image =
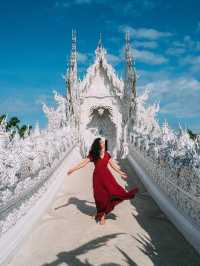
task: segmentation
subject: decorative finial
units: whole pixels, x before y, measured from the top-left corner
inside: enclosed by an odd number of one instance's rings
[[[133,57],[130,43],[130,32],[128,29],[125,34],[125,43],[126,41],[125,48],[125,59],[128,61],[132,62]]]
[[[76,52],[76,30],[73,30],[72,28],[72,52]]]
[[[103,48],[102,40],[102,36],[100,31],[100,37],[98,43],[98,45],[95,51],[96,57],[99,61],[101,64],[102,62],[102,61],[106,54],[106,51],[104,47]]]
[[[99,43],[98,41],[98,47],[101,48],[103,47],[102,40],[102,35],[100,31]]]
[[[127,30],[125,36],[126,44],[127,46],[130,42],[130,34],[129,30]]]

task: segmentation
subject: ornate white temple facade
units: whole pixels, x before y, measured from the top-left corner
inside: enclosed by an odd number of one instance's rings
[[[65,78],[67,87],[67,100],[69,104],[70,114],[70,127],[75,129],[77,137],[83,140],[86,146],[91,145],[91,143],[96,136],[104,136],[108,141],[108,149],[115,158],[118,154],[122,154],[124,148],[127,144],[128,132],[128,127],[133,128],[135,107],[136,91],[136,77],[131,50],[129,36],[130,35],[126,34],[126,41],[124,57],[125,66],[124,73],[124,78],[120,79],[111,65],[107,61],[107,51],[103,46],[101,38],[95,51],[95,55],[96,55],[94,63],[88,68],[85,76],[82,80],[78,79],[77,63],[76,34],[73,30],[72,35],[72,48],[69,65]]]
[[[78,79],[76,41],[76,32],[72,33],[72,48],[68,70],[64,77],[67,89],[66,95],[60,95],[54,90],[54,98],[57,104],[57,108],[49,107],[43,102],[43,110],[48,120],[48,127],[41,130],[38,123],[34,130],[29,132],[29,128],[21,138],[17,130],[15,134],[11,130],[7,130],[7,117],[0,122],[0,248],[9,247],[12,252],[15,248],[11,240],[9,230],[35,205],[39,214],[45,203],[51,199],[53,191],[60,186],[66,171],[63,162],[67,157],[67,163],[72,163],[71,159],[76,161],[80,156],[84,157],[95,137],[100,135],[108,138],[108,148],[113,157],[123,158],[127,156],[135,172],[140,178],[146,187],[149,193],[167,216],[172,221],[199,253],[200,249],[200,150],[199,139],[192,140],[187,131],[181,128],[177,133],[165,122],[161,127],[156,118],[159,108],[159,104],[147,105],[149,90],[136,97],[136,77],[128,33],[126,39],[124,58],[124,79],[119,79],[111,65],[107,62],[105,49],[102,44],[101,37],[95,52],[95,61],[88,69],[86,75],[82,80]],[[25,224],[23,220],[22,231],[17,225],[12,239],[16,239],[15,243],[24,237]],[[35,210],[33,215],[28,215],[25,221],[30,225],[30,217],[35,217]],[[4,258],[11,253],[5,251]],[[7,231],[9,237],[2,237]],[[42,204],[37,202],[41,196]],[[0,265],[2,260],[0,255]]]

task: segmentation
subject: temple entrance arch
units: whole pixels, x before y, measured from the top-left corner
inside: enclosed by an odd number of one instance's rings
[[[115,123],[113,122],[112,115],[112,109],[108,106],[102,106],[98,107],[92,107],[90,110],[89,121],[86,125],[86,129],[91,131],[91,132],[94,136],[98,136],[100,135],[104,137],[108,140],[108,149],[111,153],[115,153],[116,152],[117,140],[117,129]]]

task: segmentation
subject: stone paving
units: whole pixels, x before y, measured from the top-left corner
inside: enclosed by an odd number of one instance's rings
[[[162,212],[143,186],[128,162],[127,159],[120,161],[121,168],[129,175],[127,182],[115,174],[119,183],[127,189],[135,185],[140,186],[140,191],[134,199],[123,202],[115,207],[115,209],[107,217],[105,225],[101,225],[95,221],[92,216],[95,212],[95,205],[92,192],[92,172],[94,167],[91,162],[84,168],[68,176],[66,172],[65,181],[55,199],[34,227],[31,233],[8,265],[13,266],[62,266],[66,265],[75,266],[89,265],[108,266],[127,266],[125,265],[146,266],[156,265],[159,266],[200,266],[200,257],[189,243],[184,238],[175,227]]]

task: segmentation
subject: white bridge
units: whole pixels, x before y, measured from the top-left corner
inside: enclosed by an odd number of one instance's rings
[[[112,66],[107,62],[105,49],[100,38],[96,51],[95,63],[89,67],[83,80],[77,80],[77,69],[76,33],[72,32],[72,50],[68,70],[64,77],[67,88],[66,96],[59,95],[54,90],[54,96],[57,103],[57,110],[43,104],[43,109],[48,119],[48,127],[42,130],[36,125],[35,130],[21,139],[17,133],[12,137],[6,130],[6,118],[0,126],[0,265],[20,266],[71,265],[171,265],[200,265],[200,149],[198,140],[192,141],[186,131],[181,128],[179,133],[174,132],[166,123],[160,127],[156,119],[156,114],[159,110],[159,105],[147,106],[148,90],[138,97],[136,93],[136,77],[128,34],[126,34],[125,57],[125,74],[123,79],[118,78]],[[128,175],[127,183],[117,176],[118,182],[127,189],[136,184],[140,187],[140,193],[132,200],[123,202],[110,214],[104,226],[97,225],[91,215],[95,213],[95,206],[92,194],[92,177],[93,163],[69,176],[66,174],[69,168],[87,155],[90,146],[97,134],[108,138],[108,149]]]

